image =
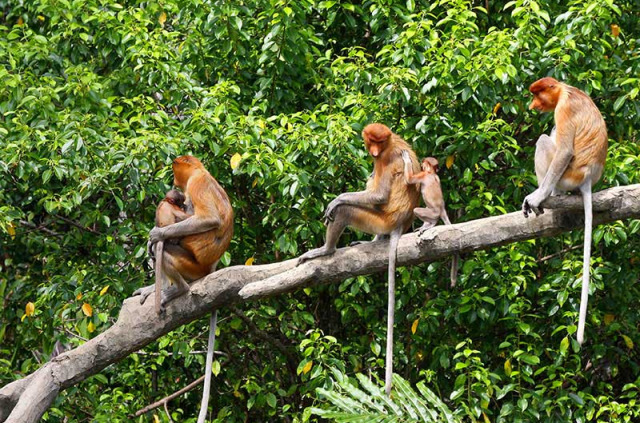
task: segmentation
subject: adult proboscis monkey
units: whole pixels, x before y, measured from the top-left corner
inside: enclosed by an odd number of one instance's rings
[[[397,245],[401,235],[410,227],[413,220],[413,210],[419,203],[419,191],[417,186],[408,185],[404,178],[404,164],[401,153],[407,150],[415,172],[419,169],[417,158],[410,146],[400,137],[383,124],[375,123],[366,126],[362,133],[365,146],[374,161],[374,170],[367,183],[365,191],[345,193],[341,194],[328,205],[324,214],[327,225],[325,246],[304,253],[299,259],[299,263],[318,257],[335,253],[339,237],[348,225],[364,232],[376,235],[376,239],[382,236],[389,236],[388,293],[388,309],[385,384],[386,394],[390,395],[393,358],[393,335],[395,304],[395,269]]]
[[[193,210],[193,214],[180,222],[163,227],[154,227],[149,235],[149,247],[151,251],[157,242],[176,238],[180,239],[179,244],[165,243],[162,257],[164,274],[174,283],[162,295],[161,306],[190,291],[188,283],[201,278],[214,271],[220,258],[229,246],[233,233],[233,212],[230,201],[226,193],[196,157],[187,155],[176,158],[173,162],[174,184],[186,194],[186,204],[189,211]],[[217,320],[217,309],[211,314],[203,396],[197,423],[205,422],[211,379],[211,372]],[[142,295],[141,304],[155,288],[151,286],[139,290],[133,293]]]
[[[587,94],[576,88],[558,81],[550,77],[545,77],[533,83],[529,89],[534,96],[529,108],[544,112],[554,112],[555,127],[549,136],[542,134],[536,143],[535,168],[539,188],[525,198],[522,208],[526,218],[531,211],[537,215],[543,213],[540,204],[554,192],[580,190],[583,198],[585,218],[582,286],[577,337],[578,344],[583,344],[589,289],[592,228],[592,187],[601,177],[605,164],[608,142],[606,125],[597,107]]]

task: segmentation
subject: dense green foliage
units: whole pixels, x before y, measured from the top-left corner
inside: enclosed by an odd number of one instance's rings
[[[551,75],[587,91],[602,111],[609,129],[610,145],[605,176],[596,189],[640,182],[640,4],[639,0],[534,1],[486,2],[391,0],[364,1],[260,0],[235,1],[165,0],[154,2],[95,0],[0,0],[0,323],[0,385],[30,373],[48,359],[57,340],[71,348],[107,329],[117,316],[123,300],[152,279],[144,248],[156,205],[171,183],[170,161],[177,155],[191,153],[199,157],[230,195],[236,212],[235,237],[222,264],[242,264],[253,256],[256,265],[291,258],[324,242],[323,207],[340,192],[361,189],[371,168],[358,133],[367,122],[381,121],[408,140],[420,155],[435,155],[444,165],[440,177],[454,223],[518,210],[525,195],[534,189],[533,141],[552,126],[552,116],[527,111],[528,85],[540,76]],[[582,230],[551,239],[519,243],[463,256],[458,288],[447,289],[448,261],[399,269],[395,370],[414,386],[422,381],[463,421],[636,421],[640,420],[638,348],[640,341],[640,221],[628,221],[595,228],[592,290],[585,345],[580,350],[575,340],[580,281]],[[223,422],[317,420],[306,407],[323,403],[315,388],[332,389],[332,367],[352,376],[358,372],[382,375],[387,290],[384,275],[372,275],[222,311],[211,408]],[[59,396],[45,421],[130,421],[130,413],[188,384],[202,373],[206,342],[205,319],[181,328]],[[168,404],[175,421],[194,421],[200,390],[194,390]],[[238,152],[242,160],[234,171],[229,160]],[[364,235],[347,231],[342,244]]]

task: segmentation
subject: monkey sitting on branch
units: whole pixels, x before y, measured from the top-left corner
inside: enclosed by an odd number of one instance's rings
[[[365,147],[374,160],[374,170],[368,181],[364,191],[341,194],[327,206],[324,217],[327,224],[326,239],[324,246],[307,252],[299,258],[298,264],[317,257],[333,254],[340,236],[346,227],[350,226],[364,232],[376,235],[375,241],[380,237],[389,235],[388,294],[388,312],[385,381],[385,390],[388,396],[391,390],[391,385],[393,350],[393,335],[395,304],[395,270],[397,246],[401,235],[410,227],[413,220],[413,209],[419,204],[419,192],[417,187],[408,185],[403,178],[404,166],[402,155],[403,151],[407,153],[414,169],[418,169],[417,157],[409,145],[400,137],[383,124],[375,123],[366,126],[362,133]]]
[[[149,286],[138,290],[132,295],[141,295],[140,303],[144,303],[146,299],[152,292],[156,291],[156,299],[162,307],[174,299],[190,291],[189,283],[202,278],[214,271],[220,258],[228,248],[233,234],[233,212],[229,198],[224,190],[196,157],[187,155],[176,158],[173,162],[174,185],[182,190],[186,195],[185,203],[188,214],[186,219],[161,227],[156,225],[149,234],[149,252],[153,250],[158,243],[168,240],[179,240],[176,244],[165,242],[160,256],[160,250],[156,251],[156,260],[161,262],[163,266],[156,266],[162,274],[161,278],[166,277],[174,283],[171,287],[158,293],[159,287]],[[197,422],[205,423],[211,380],[211,374],[217,317],[217,309],[211,313],[206,362],[205,379],[203,389],[203,396]]]
[[[440,180],[437,174],[438,168],[438,160],[433,157],[428,157],[423,159],[421,164],[422,172],[414,173],[412,169],[412,162],[408,153],[403,150],[402,155],[404,163],[404,176],[407,184],[420,186],[421,191],[425,206],[424,208],[418,207],[413,210],[414,215],[424,222],[418,230],[420,234],[436,225],[439,219],[442,219],[446,225],[451,225],[446,210]],[[459,255],[455,253],[452,259],[450,278],[450,285],[452,288],[456,286],[457,278]]]
[[[607,153],[608,141],[606,125],[600,112],[590,97],[579,89],[556,80],[550,77],[545,77],[531,84],[529,90],[534,96],[529,108],[542,112],[554,112],[555,127],[549,136],[542,134],[536,143],[535,160],[535,171],[539,187],[525,198],[522,207],[525,218],[532,212],[537,216],[545,211],[539,205],[553,193],[579,190],[582,194],[585,220],[584,233],[582,289],[577,334],[577,341],[581,346],[583,342],[589,291],[592,227],[592,188],[599,180],[603,172]]]

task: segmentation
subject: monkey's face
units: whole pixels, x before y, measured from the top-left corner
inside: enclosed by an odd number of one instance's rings
[[[387,147],[389,144],[392,133],[388,127],[379,123],[374,123],[366,126],[363,131],[362,135],[367,151],[375,158],[379,157]]]
[[[437,173],[438,167],[438,160],[432,157],[427,157],[422,160],[421,165],[422,170],[428,174],[430,174]]]
[[[166,193],[166,200],[175,205],[179,207],[183,207],[186,198],[185,195],[181,192],[174,189],[171,190]]]
[[[172,165],[174,177],[174,186],[178,187],[184,191],[186,190],[186,186],[189,179],[192,175],[197,169],[202,167],[201,162],[196,158],[192,156],[184,155],[186,156],[181,156],[175,159],[174,160]]]
[[[561,85],[557,80],[547,77],[534,82],[528,90],[535,96],[529,106],[529,111],[534,109],[541,112],[550,112],[554,110],[557,105],[561,92]]]
[[[387,140],[380,141],[376,141],[369,139],[365,137],[365,145],[370,155],[375,158],[379,157],[385,149],[387,144]]]

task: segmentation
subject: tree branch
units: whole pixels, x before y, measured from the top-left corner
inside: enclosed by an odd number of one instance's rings
[[[163,315],[155,315],[153,300],[140,305],[137,297],[125,299],[118,320],[112,327],[79,347],[59,355],[27,378],[11,383],[0,389],[0,422],[36,422],[51,404],[58,392],[84,380],[178,327],[207,314],[213,309],[239,302],[273,296],[307,287],[340,281],[350,277],[382,271],[387,267],[387,241],[340,249],[333,255],[307,262],[296,268],[296,259],[262,266],[236,266],[220,270],[192,284],[190,292],[172,302]],[[526,218],[519,212],[451,225],[438,226],[418,236],[416,232],[402,236],[398,249],[398,265],[412,265],[437,260],[454,253],[486,249],[524,240],[551,236],[574,229],[581,229],[583,225],[582,199],[578,196],[552,198],[543,203],[545,207],[565,206],[572,210],[549,210],[540,216]],[[630,218],[640,218],[640,184],[604,190],[593,195],[594,225]]]
[[[183,388],[141,409],[135,412],[135,414],[129,417],[137,417],[161,406],[165,405],[165,410],[170,419],[170,415],[167,410],[166,404],[173,399],[191,390],[196,387],[204,381],[205,375],[203,375]]]

